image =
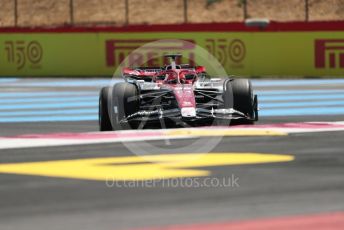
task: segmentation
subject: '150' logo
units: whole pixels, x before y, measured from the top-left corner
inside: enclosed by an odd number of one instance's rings
[[[222,66],[227,66],[236,68],[237,67],[243,67],[243,62],[245,58],[246,54],[246,49],[245,44],[242,40],[238,39],[232,39],[234,40],[226,39],[206,39],[206,44],[205,46],[209,53],[211,53],[220,62]]]
[[[327,65],[331,68],[336,68],[339,66],[340,68],[344,68],[344,39],[318,39],[316,40],[315,41],[315,67],[318,68],[326,68]]]
[[[18,70],[22,69],[27,63],[29,64],[31,68],[39,68],[40,66],[40,62],[42,59],[43,53],[42,46],[36,41],[27,42],[25,41],[5,41],[5,49],[7,56],[7,62],[16,64]]]

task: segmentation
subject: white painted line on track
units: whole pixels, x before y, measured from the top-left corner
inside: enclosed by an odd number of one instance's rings
[[[249,126],[219,127],[214,126],[212,127],[188,128],[176,129],[154,130],[132,130],[126,131],[104,132],[70,133],[35,134],[29,134],[6,137],[0,137],[0,149],[30,148],[37,147],[67,146],[72,145],[83,145],[107,143],[130,142],[145,141],[188,138],[195,138],[207,136],[281,136],[293,133],[325,132],[340,131],[344,131],[344,121],[340,121],[338,122],[313,122],[291,123],[261,125]]]
[[[127,139],[129,138],[121,138],[103,139],[81,140],[59,139],[42,138],[38,139],[24,138],[0,138],[0,149],[14,149],[23,148],[46,147],[63,146],[80,145],[101,144],[123,142],[151,141],[156,140],[172,139],[172,138],[167,136],[155,136],[150,137],[143,138],[141,137],[133,138]],[[192,136],[175,136],[173,139],[188,138],[195,138]],[[4,141],[4,143],[1,142]]]

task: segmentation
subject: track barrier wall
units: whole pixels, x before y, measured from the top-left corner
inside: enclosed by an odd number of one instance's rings
[[[344,20],[336,22],[288,22],[284,23],[272,22],[265,28],[258,28],[246,27],[244,23],[191,24],[179,25],[132,26],[117,28],[104,27],[92,28],[0,28],[0,76],[111,76],[125,56],[135,49],[146,43],[156,40],[165,39],[180,39],[190,41],[206,49],[216,57],[229,74],[251,76],[344,76]],[[163,61],[153,56],[157,53],[141,54],[143,59],[152,59],[148,64],[155,65],[161,65]],[[194,51],[192,47],[183,47],[182,42],[177,48],[187,57],[194,57]],[[164,49],[158,47],[157,52]],[[197,56],[194,61],[198,63]]]

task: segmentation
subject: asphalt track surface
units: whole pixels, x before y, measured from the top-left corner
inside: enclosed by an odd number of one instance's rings
[[[281,136],[231,136],[223,137],[220,143],[209,153],[256,153],[294,156],[293,160],[286,162],[265,163],[259,164],[218,165],[205,167],[211,174],[207,177],[220,179],[238,177],[237,183],[230,186],[206,186],[200,187],[180,185],[190,177],[184,177],[173,185],[161,180],[141,186],[129,187],[122,184],[111,186],[104,181],[88,180],[5,173],[0,173],[0,229],[131,229],[150,228],[158,226],[180,225],[177,229],[182,229],[183,225],[196,224],[206,225],[210,223],[277,218],[288,216],[305,216],[338,213],[343,220],[344,204],[344,131],[293,133]],[[10,163],[41,162],[61,160],[129,156],[134,154],[122,143],[103,143],[99,144],[33,148],[0,149],[0,169],[2,164]],[[97,120],[90,121],[20,122],[0,122],[0,136],[14,136],[23,134],[69,132],[89,132],[98,130]],[[258,124],[268,124],[311,121],[344,121],[344,115],[339,112],[328,115],[310,115],[278,116],[262,116]],[[257,91],[284,90],[344,90],[344,83],[294,84],[285,84],[274,86],[259,85],[259,80],[256,86]],[[154,146],[171,149],[188,145],[192,139],[175,139],[168,142],[160,140],[148,142]],[[19,86],[15,84],[1,88],[1,93],[10,91],[15,92],[27,90],[26,86]],[[74,86],[73,90],[97,91],[100,87]],[[32,87],[28,90],[36,91],[45,90],[46,85]],[[53,92],[67,90],[55,85],[48,89]],[[343,229],[344,225],[342,221],[334,227],[329,229]],[[151,155],[165,154],[152,149]],[[135,142],[139,148],[144,142]],[[205,143],[208,137],[200,137]],[[322,229],[320,225],[311,229]],[[202,182],[206,177],[200,176]],[[182,154],[196,154],[192,152]]]

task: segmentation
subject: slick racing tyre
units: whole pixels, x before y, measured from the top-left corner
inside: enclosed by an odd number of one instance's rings
[[[137,87],[133,84],[122,82],[123,83],[118,83],[113,87],[112,92],[112,120],[111,118],[113,130],[117,130],[135,128],[134,124],[130,123],[120,123],[120,121],[124,119],[128,116],[138,111],[139,109],[139,105],[138,92]]]
[[[225,108],[232,108],[243,113],[252,119],[254,118],[255,114],[254,104],[254,100],[252,88],[251,81],[247,79],[233,79],[226,82],[226,89],[224,92],[224,100]],[[244,124],[253,124],[254,122],[253,120],[241,119],[231,119],[231,125]]]
[[[100,131],[111,131],[112,129],[108,107],[109,103],[108,96],[109,98],[109,92],[110,88],[108,87],[103,87],[100,92],[99,99],[99,111],[98,113],[99,117],[98,122],[99,120],[99,127]]]

